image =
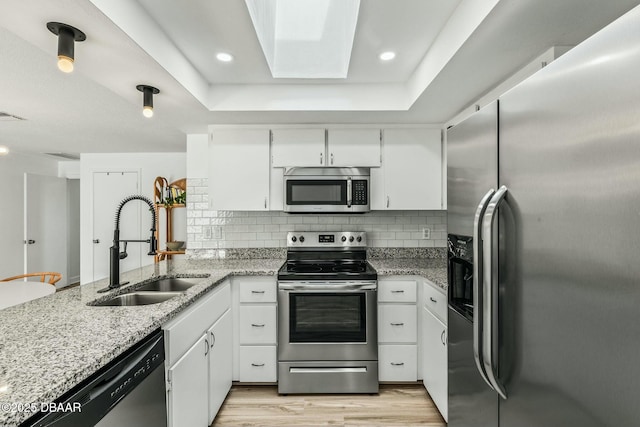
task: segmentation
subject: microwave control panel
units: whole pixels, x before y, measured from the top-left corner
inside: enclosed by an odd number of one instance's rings
[[[352,203],[354,205],[368,205],[368,195],[367,180],[353,180],[352,185],[353,185]]]

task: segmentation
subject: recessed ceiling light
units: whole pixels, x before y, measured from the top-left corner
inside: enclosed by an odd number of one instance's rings
[[[384,52],[379,55],[379,58],[384,61],[388,61],[394,59],[396,55],[395,52],[389,51],[385,52]]]
[[[0,156],[6,155],[10,152],[9,151],[8,147],[4,146],[0,146]]]
[[[223,53],[218,53],[216,56],[217,59],[222,62],[229,62],[233,60],[233,56],[231,54],[222,52]]]

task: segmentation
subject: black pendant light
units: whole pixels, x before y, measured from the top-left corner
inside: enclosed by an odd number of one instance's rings
[[[72,26],[63,23],[55,22],[48,22],[47,27],[52,33],[58,36],[58,68],[65,73],[69,73],[73,71],[74,65],[74,42],[76,41],[80,42],[86,40],[86,35],[80,30]]]
[[[151,118],[153,115],[153,95],[160,93],[160,90],[154,87],[147,85],[137,85],[136,88],[143,93],[143,115],[148,118]]]

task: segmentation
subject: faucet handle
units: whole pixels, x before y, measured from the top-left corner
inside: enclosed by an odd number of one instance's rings
[[[148,243],[150,243],[148,255],[152,256],[157,254],[157,241],[153,232],[152,233]]]

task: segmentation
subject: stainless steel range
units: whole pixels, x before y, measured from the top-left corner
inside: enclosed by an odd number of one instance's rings
[[[366,232],[290,232],[287,237],[287,261],[278,272],[278,315],[279,319],[278,358],[278,393],[378,393],[377,290],[377,273],[366,260]]]

